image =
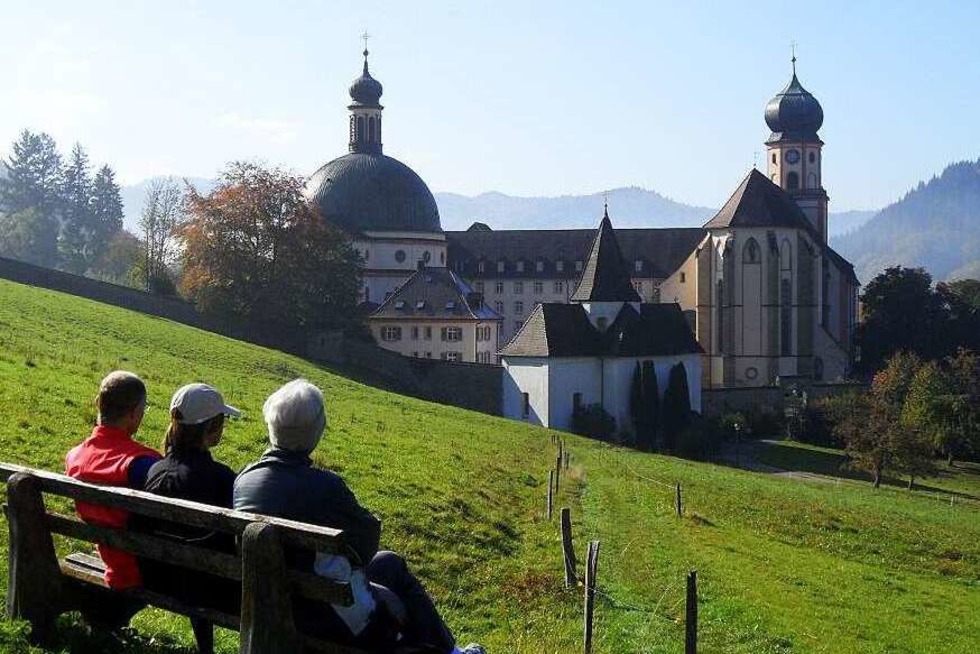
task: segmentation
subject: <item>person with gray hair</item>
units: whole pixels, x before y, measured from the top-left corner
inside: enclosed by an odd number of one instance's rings
[[[307,381],[299,378],[281,387],[266,400],[263,411],[271,446],[258,461],[244,468],[234,483],[233,502],[235,509],[341,529],[363,566],[353,568],[348,558],[322,553],[298,550],[286,550],[287,565],[350,583],[354,600],[350,607],[328,605],[294,597],[294,615],[300,632],[341,640],[357,646],[388,652],[393,645],[422,645],[444,654],[486,654],[483,646],[472,644],[460,650],[429,596],[401,556],[389,551],[378,551],[382,523],[362,506],[338,474],[314,467],[311,456],[328,424],[322,391]]]

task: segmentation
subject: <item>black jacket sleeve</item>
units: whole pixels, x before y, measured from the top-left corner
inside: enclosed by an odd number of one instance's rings
[[[326,524],[344,530],[347,543],[353,548],[361,559],[360,564],[367,565],[378,551],[381,531],[381,522],[369,511],[360,505],[353,493],[339,476],[332,475],[335,487],[329,493],[331,505],[328,510],[334,519]]]

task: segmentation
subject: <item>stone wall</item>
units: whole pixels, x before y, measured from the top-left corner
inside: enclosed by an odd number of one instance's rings
[[[707,388],[702,390],[702,404],[705,416],[714,417],[730,412],[757,411],[782,414],[784,407],[784,399],[792,386],[797,386],[806,392],[809,400],[831,397],[855,390],[867,390],[867,386],[859,383],[808,383],[803,380],[788,380],[782,386],[722,388]]]
[[[499,366],[406,357],[372,344],[355,341],[336,332],[318,334],[309,342],[307,352],[309,358],[326,362],[347,370],[360,370],[397,392],[436,402],[465,408],[493,415],[502,415],[502,385],[503,369]]]

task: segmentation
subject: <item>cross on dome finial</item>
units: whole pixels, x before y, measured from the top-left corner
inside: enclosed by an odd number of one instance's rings
[[[605,193],[603,194],[604,200],[604,218],[608,219],[608,195],[609,194]]]
[[[360,37],[364,43],[364,48],[363,55],[365,60],[364,63],[364,71],[367,72],[368,68],[368,64],[367,59],[369,54],[368,45],[368,40],[372,37],[366,30]]]
[[[796,48],[797,44],[794,39],[791,43],[791,54],[792,52],[791,60],[793,71],[794,77],[796,73],[795,64],[797,59],[796,56]]]

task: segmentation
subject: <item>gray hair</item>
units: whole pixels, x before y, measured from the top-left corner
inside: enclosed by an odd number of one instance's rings
[[[263,407],[263,415],[268,428],[270,442],[275,447],[296,452],[311,453],[319,443],[327,422],[322,391],[304,379],[297,379],[281,387],[266,400]]]

